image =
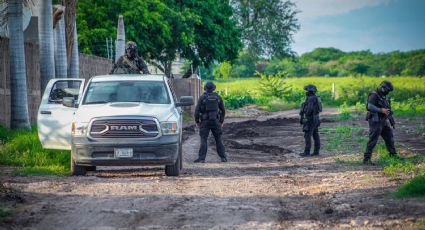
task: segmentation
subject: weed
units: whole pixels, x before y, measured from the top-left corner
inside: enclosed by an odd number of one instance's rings
[[[419,174],[424,174],[425,170],[423,167],[425,161],[425,157],[421,155],[415,154],[408,156],[402,158],[397,156],[394,157],[389,155],[389,153],[387,152],[384,144],[379,144],[376,148],[378,157],[377,162],[378,164],[384,166],[383,170],[384,174],[388,175],[394,179],[400,175],[406,175],[411,177],[415,176]]]
[[[354,134],[362,130],[362,128],[349,126],[338,126],[334,128],[336,129],[325,129],[324,132],[325,136],[328,141],[325,147],[328,151],[335,150],[333,151],[342,152],[354,152],[355,148],[354,149],[355,145],[351,142],[354,142],[352,141]]]
[[[7,217],[11,215],[11,211],[8,209],[1,207],[0,208],[0,220]]]
[[[183,121],[186,122],[193,121],[194,120],[193,116],[189,113],[185,113],[187,112],[183,113]]]
[[[395,196],[399,198],[418,197],[425,198],[425,175],[420,175],[412,179],[405,184],[398,188],[398,189],[394,194]],[[421,221],[424,222],[424,220]]]

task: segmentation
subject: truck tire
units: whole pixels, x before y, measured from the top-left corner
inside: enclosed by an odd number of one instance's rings
[[[173,165],[166,165],[165,168],[165,174],[168,176],[179,176],[180,170],[180,163],[181,159],[180,154],[181,156],[180,152],[176,161]]]
[[[77,176],[81,175],[82,176],[86,175],[86,167],[82,166],[76,165],[73,159],[71,157],[71,176]]]

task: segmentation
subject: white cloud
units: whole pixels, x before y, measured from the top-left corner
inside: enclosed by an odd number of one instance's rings
[[[308,19],[311,19],[322,16],[330,16],[344,14],[354,10],[359,9],[366,7],[375,6],[388,3],[392,0],[295,0],[298,9],[301,11],[298,16],[301,22]]]

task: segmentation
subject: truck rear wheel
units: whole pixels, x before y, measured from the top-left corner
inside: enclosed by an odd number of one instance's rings
[[[166,165],[165,168],[165,174],[168,176],[179,176],[181,164],[180,163],[181,159],[181,155],[179,152],[176,162],[172,165]]]
[[[75,161],[71,158],[71,176],[76,176],[80,175],[82,176],[86,175],[86,167],[77,165],[76,163],[75,165]]]

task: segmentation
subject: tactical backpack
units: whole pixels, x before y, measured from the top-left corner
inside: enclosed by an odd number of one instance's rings
[[[203,106],[202,111],[203,114],[202,119],[205,120],[212,120],[219,119],[219,100],[220,100],[217,94],[213,93],[207,93],[204,98],[203,103],[202,101]]]

